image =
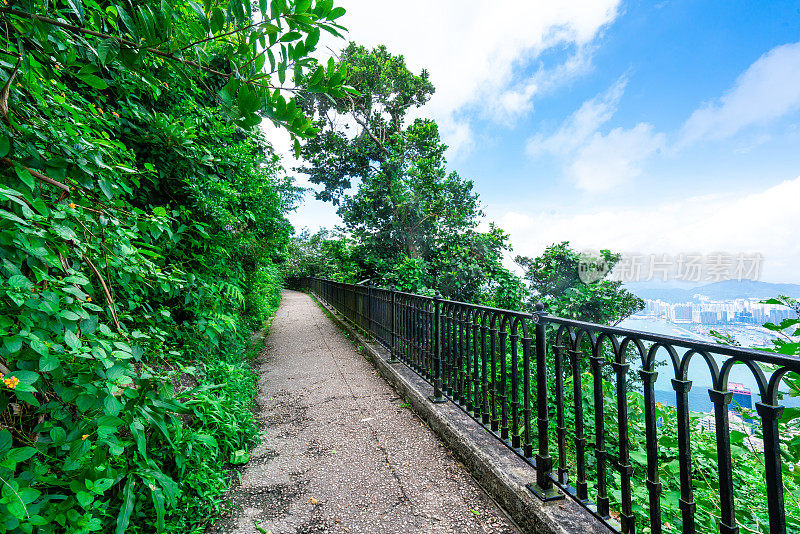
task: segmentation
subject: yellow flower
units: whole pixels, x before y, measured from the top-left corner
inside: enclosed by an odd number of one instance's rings
[[[1,371],[0,373],[0,381],[3,380],[4,376],[4,375]]]
[[[89,437],[89,434],[85,434],[83,435],[82,436],[82,440],[86,441],[85,440]]]
[[[91,297],[87,297],[86,302],[91,302],[92,300],[92,298]]]
[[[19,383],[19,379],[15,377],[14,377],[3,379],[6,386],[10,389],[15,389],[16,387]]]
[[[72,209],[75,209],[76,207],[77,206],[73,203],[69,203],[69,207]]]

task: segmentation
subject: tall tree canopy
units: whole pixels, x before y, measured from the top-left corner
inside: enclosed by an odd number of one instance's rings
[[[644,305],[643,301],[622,287],[622,282],[605,279],[621,256],[603,249],[598,257],[582,254],[572,249],[567,241],[548,246],[541,255],[535,258],[517,256],[516,261],[525,271],[524,277],[529,281],[532,291],[531,303],[537,301],[545,304],[547,311],[555,315],[603,324],[615,325],[630,315],[642,309]],[[588,278],[581,278],[581,268],[586,272],[597,274]]]
[[[447,169],[445,157],[446,145],[442,143],[437,124],[430,119],[416,119],[409,124],[407,118],[409,111],[426,103],[435,90],[425,70],[416,75],[408,69],[402,56],[391,55],[383,45],[371,50],[351,42],[342,53],[338,65],[347,72],[346,84],[359,93],[332,98],[308,95],[303,98],[303,108],[314,117],[320,135],[303,143],[301,153],[307,164],[299,170],[309,175],[311,181],[322,186],[317,198],[336,204],[346,230],[362,249],[366,264],[363,276],[398,284],[403,289],[421,291],[436,289],[453,298],[476,300],[494,288],[493,275],[504,270],[501,263],[502,252],[508,249],[508,237],[496,227],[484,233],[477,229],[482,213],[472,182]]]

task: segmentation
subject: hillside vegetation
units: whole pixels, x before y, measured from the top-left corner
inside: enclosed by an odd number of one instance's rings
[[[329,0],[263,1],[254,8],[240,0],[198,3],[178,0],[102,2],[92,0],[24,1],[1,6],[0,11],[0,254],[0,532],[188,532],[205,528],[227,486],[225,466],[245,460],[258,432],[249,406],[256,382],[247,362],[248,339],[278,305],[281,271],[291,227],[285,217],[299,197],[257,126],[265,116],[300,139],[314,133],[313,125],[293,101],[297,87],[291,80],[307,73],[305,90],[341,93],[343,73],[309,58],[323,32],[339,33],[335,20],[345,12]]]

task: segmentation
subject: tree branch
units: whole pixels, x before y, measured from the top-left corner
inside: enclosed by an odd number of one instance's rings
[[[244,27],[235,29],[225,33],[215,36],[208,37],[191,43],[179,49],[182,52],[197,45],[213,40],[231,35],[251,28],[257,26],[268,23],[268,21],[261,21],[252,23]]]
[[[351,97],[348,97],[350,101],[351,105],[351,111],[353,117],[356,121],[364,130],[368,135],[388,157],[389,153],[390,154],[389,150],[383,144],[375,135],[370,129],[367,123],[358,117],[355,107],[355,103]]]
[[[86,255],[83,255],[83,259],[87,264],[101,283],[108,306],[115,324],[119,332],[123,334],[114,306],[114,302],[107,285],[100,272]]]
[[[9,167],[14,167],[19,165],[25,169],[35,178],[45,183],[55,186],[63,191],[62,200],[67,197],[64,195],[69,195],[71,191],[70,187],[49,177],[25,166],[15,162],[4,156],[0,161],[3,164]]]
[[[206,72],[229,79],[235,74],[227,73],[208,67],[202,65],[194,61],[183,59],[173,54],[149,47],[141,47],[131,41],[108,34],[103,33],[76,26],[47,17],[21,11],[14,8],[0,8],[0,13],[7,13],[31,20],[37,20],[72,32],[84,34],[104,39],[111,39],[116,41],[121,45],[138,50],[142,49],[159,57],[185,65],[200,69]],[[270,84],[269,87],[276,88]]]

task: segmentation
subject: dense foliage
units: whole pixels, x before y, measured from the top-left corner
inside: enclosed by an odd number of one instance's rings
[[[430,293],[438,289],[447,297],[462,300],[489,300],[511,306],[519,303],[503,301],[509,292],[501,283],[512,278],[502,263],[502,254],[510,249],[507,235],[494,225],[485,232],[477,229],[482,213],[472,182],[446,169],[445,146],[441,141],[437,123],[429,119],[406,120],[409,111],[426,103],[434,91],[425,71],[415,75],[407,68],[403,57],[392,55],[383,45],[371,50],[351,42],[341,54],[338,64],[348,72],[346,82],[359,92],[331,99],[306,95],[302,105],[314,118],[320,134],[304,143],[301,152],[307,164],[299,170],[309,175],[311,181],[322,186],[317,198],[336,204],[346,232],[358,251],[359,269],[354,273],[349,269],[332,269],[353,276],[341,279],[352,281],[367,279],[407,291]]]
[[[0,472],[0,532],[191,532],[212,518],[227,484],[225,466],[242,461],[257,435],[250,404],[256,382],[246,360],[249,336],[276,309],[291,228],[284,216],[298,198],[256,125],[266,116],[300,139],[316,131],[296,103],[291,78],[305,77],[304,89],[342,95],[344,72],[310,59],[322,30],[338,34],[335,20],[344,13],[329,0],[263,1],[253,10],[248,2],[119,2],[26,0],[0,9],[0,175]]]
[[[568,241],[548,246],[541,255],[534,259],[518,255],[516,261],[525,271],[524,277],[528,280],[536,300],[544,304],[549,313],[562,317],[577,319],[602,324],[615,325],[632,314],[644,308],[643,301],[622,287],[622,282],[609,280],[605,277],[620,259],[620,255],[603,249],[598,257],[587,253],[579,253],[571,248]]]

